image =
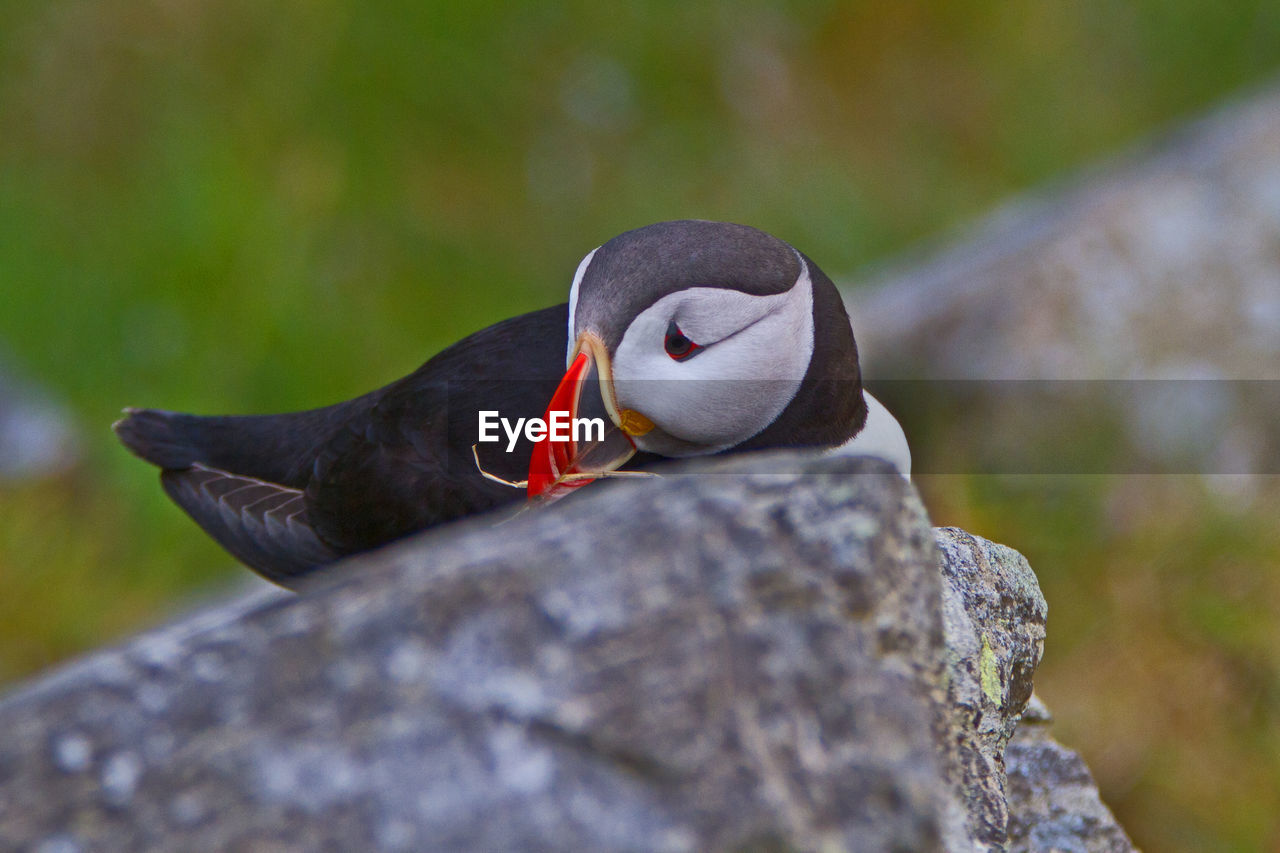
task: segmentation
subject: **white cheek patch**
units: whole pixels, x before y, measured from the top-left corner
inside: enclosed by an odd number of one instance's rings
[[[580,262],[576,270],[571,287],[568,303],[569,308],[568,321],[566,359],[566,368],[569,362],[577,335],[575,325],[576,307],[579,295],[580,286],[588,267],[599,247],[598,247],[587,254]]]
[[[794,397],[809,366],[814,347],[812,286],[807,267],[802,264],[800,277],[788,292],[760,297],[722,288],[690,288],[664,297],[635,318],[620,341],[613,358],[613,374],[619,406],[638,410],[671,436],[699,446],[695,452],[709,453],[741,443],[771,424]],[[684,361],[675,361],[665,353],[665,335],[671,321],[703,349]]]

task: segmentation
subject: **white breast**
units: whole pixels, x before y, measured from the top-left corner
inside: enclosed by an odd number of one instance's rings
[[[909,481],[911,470],[911,455],[904,431],[898,421],[876,398],[864,390],[863,395],[868,407],[868,416],[864,428],[852,439],[831,452],[835,454],[872,456],[887,460]]]

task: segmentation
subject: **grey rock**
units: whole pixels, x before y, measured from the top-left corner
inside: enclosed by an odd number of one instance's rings
[[[1008,825],[1008,850],[1012,853],[1130,853],[1136,849],[1107,807],[1101,801],[1093,778],[1080,756],[1053,740],[1049,733],[1051,718],[1046,709],[1033,696],[1033,706],[1026,712],[1005,752],[1010,817]]]
[[[898,369],[914,366],[936,367],[947,378],[1280,378],[1280,273],[1274,255],[1280,244],[1280,87],[1225,107],[1067,185],[1057,193],[1038,193],[1010,203],[925,260],[913,257],[869,280],[870,292],[849,292],[860,343],[882,358],[877,375],[904,375]]]
[[[948,720],[934,699],[945,665],[936,554],[922,506],[908,485],[878,461],[781,457],[744,459],[656,482],[599,488],[492,529],[485,520],[339,566],[315,588],[294,599],[243,604],[151,633],[36,682],[0,703],[0,849],[51,845],[88,850],[359,849],[590,849],[639,850],[790,849],[939,850],[942,824],[954,809],[933,738]]]
[[[1047,607],[1032,569],[1020,553],[955,528],[940,528],[936,532],[943,586],[943,615],[948,658],[948,685],[953,737],[947,742],[955,751],[967,814],[968,835],[977,842],[993,846],[1004,844],[1009,816],[1006,801],[1004,755],[1006,746],[1033,692],[1032,675],[1043,653]]]
[[[1136,849],[1100,798],[1095,782],[1080,756],[1050,738],[1051,714],[1033,691],[1033,673],[1042,656],[1046,634],[1047,606],[1031,567],[1020,553],[953,527],[935,530],[943,582],[943,616],[948,659],[948,695],[952,720],[948,740],[960,769],[957,782],[966,811],[965,833],[946,837],[948,850],[980,848],[1037,853],[1129,853]]]
[[[997,850],[1024,837],[1067,838],[1072,821],[1096,818],[1095,799],[1012,800],[1041,781],[1033,761],[1005,774],[1006,745],[1027,705],[1044,638],[1045,604],[1030,568],[1018,553],[956,529],[933,530],[913,489],[886,464],[870,459],[759,454],[672,468],[661,481],[598,484],[549,507],[500,523],[481,518],[336,566],[296,598],[265,592],[204,612],[63,669],[0,700],[0,849],[158,850],[293,849],[446,850]]]
[[[1280,86],[1273,86],[1052,190],[1012,201],[941,249],[885,267],[845,294],[869,376],[881,380],[1069,380],[1092,383],[1051,389],[1042,384],[1008,385],[971,406],[990,420],[1001,393],[1017,393],[1013,414],[1036,409],[1025,394],[1084,396],[1069,410],[1100,421],[1099,407],[1111,412],[1131,439],[1122,465],[1137,471],[1172,470],[1181,473],[1280,473],[1280,265]],[[1000,443],[1034,428],[1025,417],[997,436]],[[930,385],[930,397],[942,396],[948,385]],[[1062,418],[1056,410],[1045,418],[1047,430]]]

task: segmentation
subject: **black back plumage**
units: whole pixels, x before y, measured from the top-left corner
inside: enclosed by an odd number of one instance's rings
[[[867,420],[868,410],[864,396],[857,348],[849,318],[838,291],[829,278],[806,256],[802,256],[807,264],[813,287],[814,350],[803,381],[795,396],[774,422],[761,432],[739,446],[738,450],[747,450],[802,446],[832,447],[842,444],[861,431]]]
[[[162,483],[168,495],[229,552],[268,578],[286,585],[312,568],[351,553],[366,550],[433,525],[497,507],[523,497],[521,492],[483,478],[470,455],[480,409],[495,410],[507,418],[540,417],[564,370],[567,305],[560,305],[497,323],[447,348],[409,375],[369,394],[324,408],[278,415],[210,417],[151,410],[129,410],[114,430],[132,452],[162,469]],[[533,447],[522,438],[510,454],[504,442],[478,446],[484,470],[507,479],[522,479]]]

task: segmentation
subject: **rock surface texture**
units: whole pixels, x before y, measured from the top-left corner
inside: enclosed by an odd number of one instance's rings
[[[1088,788],[1083,764],[1037,733],[1005,777],[1006,747],[1027,701],[1044,637],[1045,605],[1031,570],[1017,553],[957,530],[932,531],[914,490],[882,462],[765,454],[674,470],[663,480],[602,485],[497,526],[485,518],[341,564],[298,597],[260,597],[208,612],[67,667],[0,700],[0,848],[57,851],[129,850],[998,850],[1009,839],[1015,849],[1129,850],[1123,834]],[[1070,766],[1071,794],[1041,768]]]
[[[1048,733],[1051,716],[1034,696],[1005,751],[1010,819],[1008,825],[1008,851],[1069,851],[1083,853],[1125,853],[1135,848],[1100,799],[1093,778],[1081,757],[1054,741]]]
[[[1035,577],[1025,559],[1015,551],[953,528],[936,530],[943,581],[943,613],[948,662],[948,701],[967,816],[967,829],[977,841],[989,844],[1003,843],[1009,816],[1006,798],[1003,754],[1032,692],[1032,674],[1042,655],[1047,609]]]

